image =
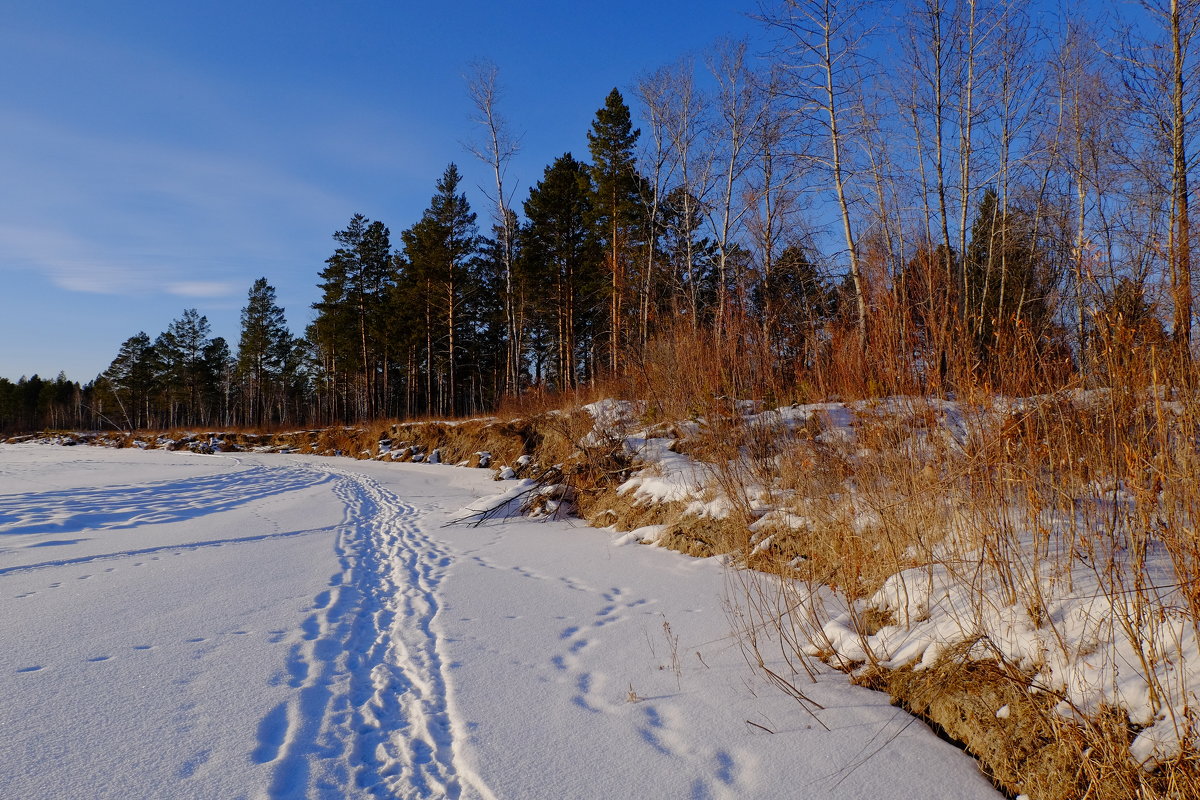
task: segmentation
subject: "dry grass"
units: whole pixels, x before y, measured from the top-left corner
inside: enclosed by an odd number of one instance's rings
[[[1005,405],[984,392],[955,419],[946,418],[937,401],[916,399],[875,412],[869,404],[860,406],[851,440],[839,443],[810,430],[772,438],[776,451],[742,459],[730,482],[761,480],[745,463],[775,459],[774,488],[804,524],[765,529],[771,543],[750,561],[761,573],[740,582],[737,592],[745,644],[757,663],[766,638],[789,653],[790,678],[770,670],[773,681],[791,681],[788,692],[802,700],[804,675],[815,652],[850,670],[963,743],[1006,790],[1039,798],[1200,798],[1200,769],[1191,748],[1149,773],[1133,762],[1129,745],[1140,728],[1112,707],[1074,718],[1062,716],[1059,695],[1029,693],[1030,671],[995,654],[981,660],[970,641],[943,654],[932,667],[890,669],[839,660],[821,630],[826,621],[796,578],[830,587],[843,599],[863,640],[884,626],[906,622],[862,603],[890,576],[920,565],[939,565],[975,591],[981,629],[990,607],[1022,607],[1034,627],[1063,643],[1061,657],[1074,657],[1047,593],[1069,596],[1080,579],[1110,605],[1117,642],[1141,658],[1131,668],[1146,681],[1157,714],[1175,722],[1187,738],[1200,722],[1194,702],[1171,706],[1181,689],[1161,666],[1174,657],[1170,620],[1200,625],[1200,473],[1196,447],[1200,409],[1193,394],[1166,390],[1152,381],[1170,366],[1151,362],[1119,384],[1087,393],[1069,390]],[[1156,585],[1165,562],[1177,579],[1179,592]],[[744,455],[754,452],[749,434],[740,441]],[[996,719],[999,707],[1008,707],[1008,718]]]
[[[1001,787],[1042,800],[1073,800],[1086,797],[1102,800],[1135,799],[1142,777],[1140,769],[1128,760],[1128,721],[1109,711],[1095,721],[1095,731],[1111,749],[1120,750],[1119,758],[1095,758],[1093,744],[1078,726],[1065,726],[1052,712],[1057,699],[1048,693],[1029,694],[1029,676],[1014,672],[1002,662],[971,657],[972,642],[950,650],[928,669],[919,672],[910,667],[894,670],[871,669],[856,679],[862,685],[888,692],[908,711],[930,722],[946,738],[963,746],[980,760],[989,776]],[[1119,766],[1102,780],[1094,780],[1084,765],[1102,761]]]

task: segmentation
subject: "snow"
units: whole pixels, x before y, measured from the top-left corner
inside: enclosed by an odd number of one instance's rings
[[[640,460],[653,465],[652,469],[641,470],[618,487],[618,493],[632,493],[635,501],[646,503],[695,502],[695,498],[703,493],[712,476],[712,470],[688,456],[676,453],[670,450],[673,440],[662,438],[651,438],[638,441],[629,447]]]
[[[1182,584],[1161,544],[1150,547],[1141,575],[1104,524],[1087,533],[1095,554],[1044,563],[1027,517],[1015,508],[997,510],[1013,537],[1003,576],[991,565],[986,554],[951,541],[924,566],[893,574],[875,595],[851,609],[831,594],[804,609],[805,618],[826,620],[811,631],[809,653],[849,667],[869,663],[891,668],[932,666],[950,647],[976,641],[972,655],[982,659],[999,658],[1031,675],[1029,691],[1051,690],[1063,698],[1056,711],[1066,718],[1092,717],[1108,707],[1124,711],[1138,730],[1130,748],[1131,756],[1149,771],[1200,743],[1200,730],[1195,723],[1195,698],[1200,696],[1200,627],[1190,615]],[[597,423],[593,438],[622,442],[640,465],[618,489],[639,504],[676,503],[697,517],[725,518],[733,507],[718,475],[736,475],[757,519],[749,524],[753,556],[768,549],[776,532],[809,528],[809,519],[789,505],[787,494],[759,484],[746,456],[718,466],[676,452],[677,441],[654,436],[654,427],[637,426],[638,405],[606,400],[588,407]],[[850,403],[816,403],[761,411],[738,404],[742,424],[767,436],[788,437],[804,429],[813,439],[855,459],[868,452],[858,445],[856,427],[870,415],[887,418],[913,433],[904,445],[917,452],[936,443],[959,452],[972,436],[1014,413],[1048,399],[992,397],[987,408],[967,408],[950,399],[896,397]],[[1046,520],[1044,551],[1071,554],[1079,520]],[[846,530],[862,534],[883,525],[878,512],[856,505],[852,487],[844,498],[850,513]],[[1094,484],[1094,494],[1078,501],[1103,507],[1134,502],[1128,490],[1110,480]],[[889,613],[895,622],[867,635],[854,624],[867,610]],[[1086,406],[1103,400],[1104,390],[1067,392],[1058,399]],[[817,596],[798,582],[791,588],[797,596]],[[709,423],[701,419],[688,422],[693,433]]]
[[[1031,688],[1047,688],[1063,695],[1057,711],[1065,717],[1098,714],[1105,706],[1123,709],[1140,729],[1130,748],[1133,758],[1148,769],[1179,754],[1181,740],[1196,736],[1187,723],[1191,701],[1200,691],[1200,658],[1195,625],[1174,595],[1178,590],[1164,565],[1158,586],[1150,586],[1164,606],[1152,614],[1139,604],[1137,592],[1114,593],[1103,588],[1096,574],[1084,566],[1074,571],[1069,581],[1043,574],[1038,578],[1049,618],[1038,623],[1020,603],[1005,602],[1006,592],[998,579],[967,568],[952,570],[945,563],[903,571],[892,577],[853,614],[846,609],[823,625],[823,640],[841,657],[852,662],[876,661],[887,668],[930,666],[949,645],[977,640],[985,644],[979,657],[998,657],[1032,673]],[[870,635],[861,635],[852,620],[866,608],[891,613],[896,622]]]
[[[748,668],[724,613],[730,577],[718,559],[696,560],[634,542],[655,537],[654,529],[632,537],[561,521],[533,521],[509,515],[448,524],[502,489],[486,470],[286,455],[179,453],[0,444],[0,668],[0,795],[17,798],[460,798],[608,797],[998,798],[971,760],[873,692],[851,686],[842,674],[826,669],[804,690],[825,708],[811,715]]]

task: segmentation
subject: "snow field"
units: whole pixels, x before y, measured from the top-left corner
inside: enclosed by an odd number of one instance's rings
[[[0,796],[29,799],[62,797],[183,798],[890,797],[996,797],[971,760],[872,692],[849,686],[839,673],[823,671],[809,693],[825,707],[817,720],[767,686],[746,665],[724,613],[726,577],[722,564],[626,543],[614,534],[567,523],[506,519],[475,527],[445,523],[504,487],[479,470],[286,456],[204,455],[0,444],[0,629],[8,646],[0,653]]]

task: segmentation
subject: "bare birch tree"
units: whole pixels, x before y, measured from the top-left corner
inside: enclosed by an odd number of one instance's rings
[[[867,310],[864,280],[859,258],[854,220],[851,210],[851,181],[854,174],[851,141],[856,134],[851,88],[863,78],[863,43],[869,31],[863,24],[868,17],[869,1],[841,2],[834,0],[786,0],[778,8],[762,15],[762,19],[780,35],[778,62],[787,80],[782,93],[794,103],[794,112],[810,117],[823,130],[824,152],[809,155],[826,174],[834,192],[855,299],[860,343],[865,347]]]
[[[1182,356],[1189,357],[1192,321],[1191,244],[1189,173],[1193,166],[1190,146],[1198,96],[1192,77],[1196,67],[1194,45],[1200,26],[1200,3],[1195,0],[1142,0],[1140,7],[1155,29],[1152,39],[1128,34],[1122,51],[1123,77],[1130,107],[1140,120],[1147,137],[1147,146],[1158,153],[1167,166],[1159,171],[1166,196],[1167,234],[1166,263],[1173,313],[1173,337]]]
[[[510,133],[505,119],[498,112],[497,105],[501,90],[498,80],[499,68],[489,61],[480,61],[471,65],[471,70],[466,79],[468,92],[475,111],[472,121],[483,127],[482,141],[468,145],[469,152],[492,168],[495,186],[494,194],[485,191],[492,203],[493,227],[498,238],[497,247],[503,272],[503,295],[502,302],[506,332],[504,390],[505,394],[519,394],[523,343],[522,313],[514,278],[516,217],[510,206],[515,187],[505,188],[508,165],[520,150],[519,140]]]
[[[697,256],[692,228],[693,222],[701,216],[709,194],[712,159],[703,144],[708,132],[708,99],[696,86],[694,65],[690,59],[684,59],[669,67],[670,90],[661,98],[665,106],[664,124],[678,167],[678,181],[675,191],[677,209],[671,221],[676,239],[682,243],[682,263],[672,281],[682,293],[693,329],[699,327],[701,316],[700,282],[695,272]]]
[[[659,268],[657,261],[659,239],[663,223],[662,206],[676,171],[677,164],[674,139],[671,135],[671,97],[677,86],[675,71],[669,67],[662,67],[639,80],[635,88],[635,95],[643,107],[649,135],[644,145],[641,159],[645,167],[646,180],[643,190],[650,196],[642,198],[646,208],[648,233],[640,283],[638,319],[639,341],[643,350],[649,341],[651,316],[654,305]]]
[[[726,332],[730,310],[729,290],[734,286],[741,286],[744,277],[731,275],[731,256],[749,207],[740,202],[742,181],[753,155],[752,143],[766,120],[767,107],[757,81],[746,61],[746,41],[721,41],[716,46],[716,54],[707,64],[717,86],[711,142],[714,164],[717,168],[714,202],[707,208],[710,224],[717,247],[717,297],[714,330],[719,338]]]
[[[773,283],[777,258],[782,249],[795,243],[799,222],[796,218],[800,197],[799,186],[803,173],[798,156],[803,147],[798,140],[794,117],[785,113],[775,84],[779,77],[773,70],[763,88],[764,115],[762,123],[755,130],[752,138],[753,156],[746,181],[744,205],[748,213],[747,231],[756,254],[759,286],[766,287]],[[764,291],[760,312],[763,334],[767,341],[771,341],[778,321],[772,292]]]

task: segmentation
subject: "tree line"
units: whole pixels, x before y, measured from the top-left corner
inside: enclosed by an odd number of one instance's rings
[[[0,421],[78,417],[93,425],[295,424],[485,412],[507,398],[677,367],[692,353],[706,353],[714,392],[786,396],[951,390],[975,384],[1010,393],[1105,382],[1122,355],[1150,349],[1190,362],[1193,316],[1190,203],[1197,101],[1196,42],[1200,5],[1196,0],[1155,0],[1034,17],[1024,4],[993,0],[914,0],[892,21],[885,3],[787,0],[758,8],[773,49],[759,57],[743,41],[727,41],[644,74],[626,95],[614,88],[593,118],[584,157],[562,153],[519,200],[507,172],[521,145],[502,113],[503,93],[495,65],[475,64],[467,81],[477,139],[469,149],[492,173],[481,225],[454,163],[446,167],[421,218],[394,238],[386,224],[356,214],[334,237],[335,249],[320,272],[314,321],[300,337],[291,334],[265,278],[251,287],[235,352],[191,309],[153,341],[143,332],[125,341],[109,369],[73,393],[0,381]]]

